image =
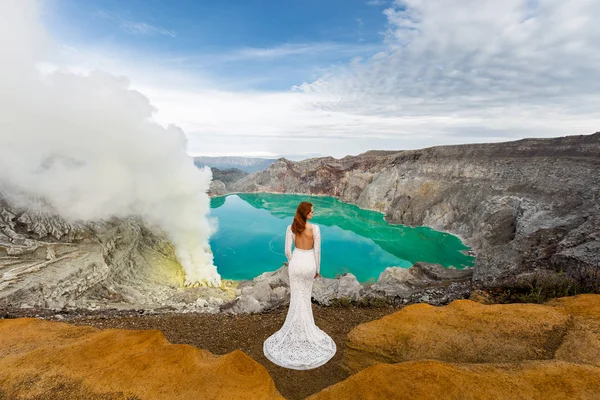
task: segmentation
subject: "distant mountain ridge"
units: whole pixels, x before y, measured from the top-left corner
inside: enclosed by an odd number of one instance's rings
[[[208,166],[212,168],[217,168],[221,170],[226,170],[231,168],[235,168],[248,173],[252,173],[258,171],[268,168],[276,159],[253,158],[243,157],[227,156],[219,157],[199,156],[194,158],[194,164],[198,167]]]

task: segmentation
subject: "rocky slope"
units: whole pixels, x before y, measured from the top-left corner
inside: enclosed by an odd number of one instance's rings
[[[525,287],[545,284],[557,285],[566,279],[573,284],[600,289],[600,132],[594,134],[544,139],[525,139],[503,143],[439,146],[417,150],[397,151],[373,151],[340,159],[330,157],[294,162],[281,158],[265,170],[254,173],[234,183],[230,189],[235,192],[275,192],[333,196],[364,208],[383,212],[388,222],[416,226],[423,225],[457,235],[477,253],[473,279],[474,286],[480,288]]]
[[[31,318],[0,320],[0,398],[7,399],[25,398],[86,399],[219,399],[227,398],[262,399],[282,399],[266,369],[240,350],[218,356],[207,351],[183,344],[170,344],[159,330],[126,330],[112,329],[102,330],[88,326],[76,327],[65,323],[44,321]]]
[[[226,185],[231,184],[249,175],[249,173],[236,168],[221,169],[215,168],[211,168],[213,176],[213,181],[220,181],[226,184]]]
[[[354,398],[436,399],[443,398],[477,399],[488,398],[519,399],[597,399],[600,392],[600,295],[589,294],[556,299],[544,305],[524,304],[494,305],[482,305],[466,300],[458,300],[445,307],[434,307],[425,304],[413,305],[375,321],[359,325],[348,334],[344,358],[345,367],[352,376],[310,397],[311,400],[323,399]]]
[[[216,196],[225,194],[229,191],[228,187],[232,184],[245,177],[249,175],[249,173],[236,168],[221,169],[212,167],[211,170],[213,175],[213,179],[211,182],[208,194],[211,196]]]
[[[104,220],[86,224],[65,220],[48,204],[41,199],[37,205],[30,205],[24,208],[16,206],[6,193],[0,192],[0,307],[63,309],[61,308],[144,308],[159,309],[166,306],[216,312],[223,302],[235,298],[235,292],[230,281],[222,288],[185,288],[183,271],[175,256],[173,247],[159,228],[149,226],[138,218]]]

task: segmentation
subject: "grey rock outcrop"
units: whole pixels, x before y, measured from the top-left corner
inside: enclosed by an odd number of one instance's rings
[[[225,184],[221,181],[217,180],[213,180],[210,184],[208,194],[212,196],[219,196],[224,195],[228,193],[228,191]]]
[[[384,298],[389,301],[402,304],[422,302],[433,304],[447,304],[453,300],[467,298],[471,291],[471,281],[473,274],[473,268],[467,268],[459,270],[454,268],[446,268],[439,264],[434,264],[418,262],[409,268],[390,267],[381,273],[376,283],[367,288],[365,295],[374,298]]]
[[[282,267],[275,271],[270,272],[266,272],[251,280],[244,280],[239,283],[238,288],[239,296],[233,301],[222,306],[221,310],[228,313],[256,313],[265,311],[289,303],[289,285],[288,266],[286,262]]]
[[[213,176],[213,180],[217,180],[222,182],[226,185],[229,185],[250,174],[245,171],[236,168],[232,168],[222,169],[212,167],[211,169]]]
[[[90,309],[114,308],[121,309],[152,309],[167,307],[174,309],[218,312],[221,305],[235,296],[235,289],[230,281],[222,288],[210,292],[209,288],[184,288],[184,272],[176,259],[174,249],[162,231],[149,226],[138,217],[104,220],[87,223],[66,220],[42,200],[29,199],[27,206],[16,206],[7,193],[0,191],[0,308]]]
[[[381,300],[389,304],[404,304],[426,302],[433,304],[447,304],[453,300],[467,298],[470,293],[470,280],[473,273],[473,268],[458,270],[439,265],[419,262],[409,268],[391,267],[386,269],[375,284],[360,284],[352,273],[347,273],[334,279],[319,277],[313,282],[312,300],[321,305],[329,306],[336,300],[367,304],[372,300]],[[241,281],[238,287],[238,295],[236,299],[222,306],[221,311],[229,313],[260,313],[280,306],[289,304],[290,298],[288,267],[286,262],[279,270],[265,273],[252,280]]]
[[[343,299],[355,301],[361,300],[365,294],[365,290],[354,275],[350,273],[346,273],[340,277],[333,279],[318,277],[314,282],[313,287],[312,298],[320,304],[325,305],[330,305],[333,300],[338,299]]]
[[[249,175],[249,173],[236,168],[221,169],[217,168],[211,168],[213,175],[213,179],[211,182],[208,193],[210,197],[218,196],[222,196],[232,192],[230,188],[232,184],[245,177]]]
[[[476,259],[472,281],[477,288],[491,288],[516,285],[538,274],[563,274],[571,279],[589,283],[598,279],[600,267],[600,145],[600,132],[594,134],[544,139],[526,139],[500,143],[439,146],[417,150],[397,151],[373,151],[340,159],[329,157],[294,162],[281,158],[267,169],[248,176],[232,185],[232,190],[242,192],[298,193],[333,196],[363,208],[383,212],[387,221],[412,226],[426,226],[456,235],[475,251]]]

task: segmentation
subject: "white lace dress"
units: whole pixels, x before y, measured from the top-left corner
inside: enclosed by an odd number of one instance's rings
[[[315,272],[320,270],[320,250],[321,239],[319,226],[313,224],[314,245],[312,250],[306,250],[295,248],[292,254],[291,246],[295,241],[295,236],[291,230],[291,226],[287,226],[285,246],[285,253],[289,262],[290,304],[286,319],[281,329],[266,339],[263,345],[263,352],[268,359],[279,366],[292,369],[303,370],[319,367],[331,359],[336,354],[336,345],[332,338],[315,325],[311,305],[311,295]]]

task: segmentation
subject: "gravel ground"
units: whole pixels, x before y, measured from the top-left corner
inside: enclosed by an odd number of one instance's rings
[[[49,320],[59,320],[76,325],[88,325],[103,329],[111,328],[126,329],[159,329],[171,343],[187,344],[208,350],[214,354],[225,354],[237,349],[243,351],[266,368],[272,377],[278,390],[288,399],[302,399],[350,376],[341,368],[346,336],[350,330],[359,324],[380,318],[385,315],[398,311],[399,307],[359,307],[349,306],[325,307],[313,304],[313,312],[316,324],[333,338],[338,348],[336,355],[325,365],[315,369],[306,371],[293,370],[280,367],[267,360],[262,351],[263,341],[282,326],[287,313],[287,306],[283,306],[271,311],[259,314],[241,314],[237,315],[192,313],[184,314],[173,313],[151,314],[133,311],[118,311],[114,310],[94,311],[82,310],[58,313],[47,310],[0,310],[0,317],[8,318],[25,317],[37,317]]]

